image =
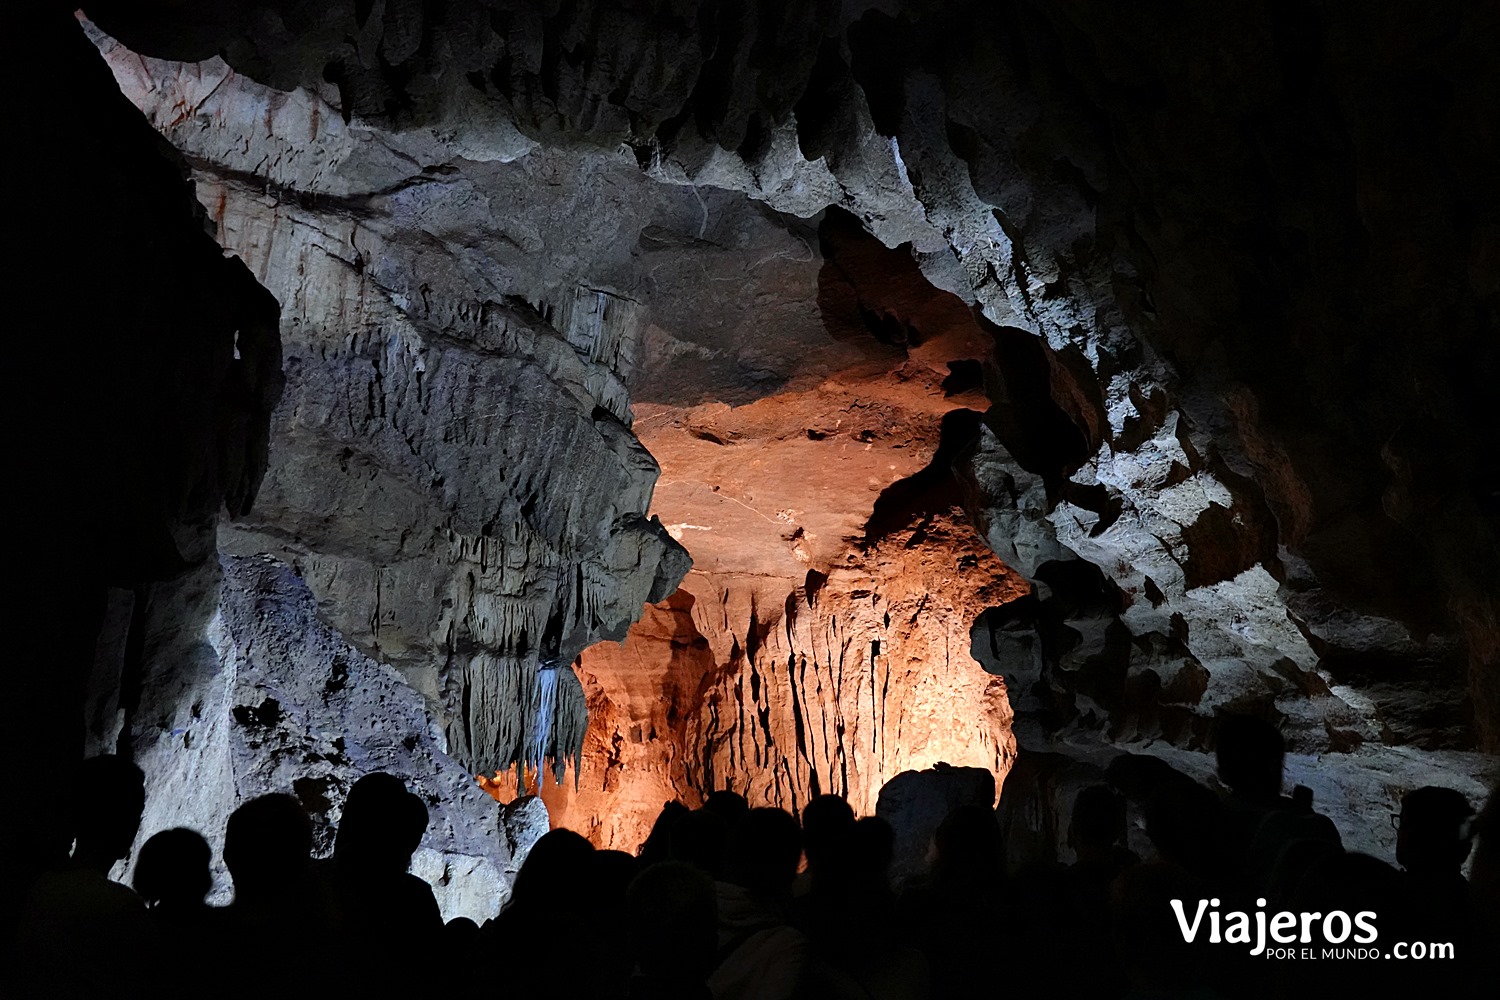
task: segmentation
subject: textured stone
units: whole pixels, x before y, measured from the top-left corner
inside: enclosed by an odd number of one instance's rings
[[[178,586],[169,622],[190,623],[196,614],[212,614],[205,635],[190,628],[154,633],[154,661],[162,666],[134,735],[134,755],[148,775],[148,801],[140,838],[180,824],[200,830],[219,853],[228,816],[242,802],[271,791],[295,794],[313,820],[316,855],[330,854],[344,796],[357,778],[379,770],[397,775],[422,798],[431,818],[412,870],[431,883],[445,917],[465,915],[480,921],[494,915],[508,892],[512,851],[524,851],[539,833],[535,828],[501,831],[498,807],[472,780],[469,772],[449,757],[439,719],[394,668],[366,657],[318,617],[311,594],[287,566],[267,557],[228,557],[219,573],[201,572],[195,586]],[[228,896],[227,875],[219,869],[217,899]],[[164,681],[191,678],[191,687],[172,688]]]
[[[1030,584],[995,558],[963,513],[958,487],[948,467],[952,442],[977,416],[961,406],[971,396],[944,392],[948,365],[931,359],[964,357],[966,340],[933,320],[934,312],[898,310],[891,315],[917,315],[911,359],[893,352],[882,372],[872,361],[829,377],[814,389],[779,392],[741,406],[639,407],[642,440],[664,465],[653,509],[693,553],[695,564],[676,596],[649,609],[619,646],[607,642],[586,650],[575,665],[588,697],[589,722],[581,765],[558,784],[544,777],[540,790],[558,824],[587,833],[601,846],[635,849],[665,800],[693,803],[712,790],[729,786],[758,804],[797,809],[819,793],[842,794],[861,814],[873,813],[881,786],[898,773],[943,761],[985,769],[997,786],[1014,753],[1005,683],[970,656],[970,625],[984,609],[1027,594]],[[859,315],[829,306],[838,297],[824,294],[825,319]],[[497,776],[497,792],[515,795]],[[974,329],[962,308],[956,319]]]
[[[1454,486],[1441,469],[1480,469],[1480,428],[1494,426],[1479,390],[1495,369],[1490,282],[1470,278],[1489,247],[1495,203],[1479,165],[1496,161],[1493,137],[1467,124],[1481,119],[1491,62],[1475,54],[1489,15],[1449,6],[1418,30],[1355,2],[1290,13],[1247,2],[1185,16],[1052,2],[1029,4],[762,5],[721,21],[718,4],[577,4],[546,13],[510,3],[456,3],[437,19],[412,0],[392,1],[376,19],[348,2],[268,20],[233,2],[215,23],[188,23],[148,11],[105,21],[136,46],[188,55],[221,48],[247,72],[273,85],[321,87],[351,117],[499,159],[516,155],[515,129],[546,143],[631,147],[648,175],[673,183],[741,190],[798,215],[840,204],[890,245],[907,240],[929,276],[980,304],[987,318],[1038,336],[1074,370],[1085,407],[1074,412],[1092,457],[1066,473],[1126,516],[1092,559],[1111,577],[1110,560],[1141,551],[1164,572],[1175,558],[1189,588],[1229,579],[1257,564],[1279,573],[1263,524],[1269,510],[1288,544],[1354,606],[1400,611],[1419,630],[1462,634],[1470,650],[1469,690],[1487,694],[1495,643],[1493,532],[1481,515],[1494,504],[1493,476]],[[1173,413],[1201,461],[1181,485],[1141,480],[1128,453],[1169,426]],[[1377,564],[1388,550],[1442,582],[1430,599],[1394,588]],[[1213,615],[1188,600],[1176,609],[1194,629],[1213,625]],[[1225,560],[1213,552],[1250,524],[1248,548]],[[1494,698],[1477,699],[1479,733],[1491,733]],[[1423,94],[1459,96],[1436,111]],[[1154,583],[1175,604],[1171,581]]]
[[[583,722],[581,697],[570,673],[538,670],[541,662],[567,663],[591,640],[623,633],[644,603],[668,595],[688,564],[680,548],[645,513],[657,465],[629,431],[628,398],[620,379],[642,334],[642,309],[629,295],[579,285],[575,267],[602,259],[615,242],[572,243],[573,259],[533,263],[547,219],[600,209],[609,188],[579,182],[580,163],[529,158],[524,169],[482,169],[490,184],[444,170],[430,176],[412,161],[435,151],[347,126],[314,96],[242,84],[223,63],[188,67],[136,60],[102,39],[129,91],[208,169],[199,188],[225,245],[238,249],[282,302],[288,386],[272,426],[277,445],[256,512],[222,535],[230,552],[272,551],[293,563],[343,632],[372,654],[394,663],[443,711],[454,754],[476,770],[576,754]],[[525,214],[493,214],[494,240],[513,247],[512,261],[459,247],[484,204],[514,204],[537,179],[535,172],[572,179]],[[243,179],[257,168],[278,187],[251,189]],[[257,135],[244,147],[230,136]]]

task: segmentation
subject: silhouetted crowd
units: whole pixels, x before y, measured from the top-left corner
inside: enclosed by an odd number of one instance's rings
[[[858,817],[840,797],[820,795],[795,816],[777,808],[754,808],[732,791],[715,792],[696,810],[668,802],[636,855],[597,849],[573,831],[552,830],[531,846],[500,915],[480,926],[463,916],[444,923],[431,887],[408,870],[428,823],[427,805],[392,774],[367,774],[348,793],[331,858],[314,860],[311,821],[296,797],[277,794],[252,799],[233,812],[225,828],[223,861],[233,880],[233,903],[210,907],[212,851],[198,832],[172,828],[147,839],[135,859],[132,888],[107,877],[136,838],[145,802],[143,773],[120,757],[84,761],[70,857],[34,875],[7,919],[4,995],[46,998],[184,996],[262,998],[448,995],[668,1000],[915,1000],[998,996],[1009,990],[1044,990],[1047,997],[1191,998],[1496,995],[1494,955],[1500,943],[1500,848],[1494,795],[1480,817],[1457,791],[1429,786],[1407,793],[1397,816],[1397,866],[1344,850],[1332,821],[1314,811],[1304,789],[1282,796],[1283,743],[1275,728],[1252,719],[1226,718],[1217,741],[1221,796],[1150,757],[1123,756],[1073,801],[1069,834],[1074,864],[1028,864],[1010,872],[995,811],[975,804],[956,809],[935,829],[927,874],[897,889],[890,876],[896,836],[884,818]],[[1324,957],[1321,933],[1278,958],[1254,953],[1248,944],[1210,941],[1210,922],[1232,914],[1366,913],[1379,932],[1366,957]],[[1457,958],[1401,961],[1386,957],[1397,942],[1452,943]],[[1156,855],[1146,862],[1125,847],[1131,802]],[[1469,880],[1461,871],[1477,839]]]

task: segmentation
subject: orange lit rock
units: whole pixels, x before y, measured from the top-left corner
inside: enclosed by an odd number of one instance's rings
[[[797,808],[821,792],[842,793],[861,814],[872,814],[881,785],[902,771],[946,763],[983,767],[1002,779],[1015,752],[1005,684],[970,658],[970,628],[981,611],[1028,593],[1029,583],[1003,566],[948,493],[908,489],[936,454],[944,415],[965,401],[942,394],[941,373],[914,362],[889,370],[845,371],[816,388],[782,393],[739,407],[637,408],[637,431],[663,468],[653,510],[693,554],[695,567],[673,597],[649,608],[622,643],[589,647],[574,665],[588,698],[589,721],[581,767],[559,786],[547,775],[540,791],[555,824],[584,833],[600,846],[634,850],[664,802],[675,797],[693,806],[711,789],[734,788],[755,804]],[[501,798],[516,795],[514,777],[498,779]],[[882,495],[888,498],[878,525],[871,518]],[[905,498],[893,516],[890,497]]]
[[[600,643],[574,665],[586,691],[589,719],[579,769],[572,764],[560,785],[550,769],[543,769],[539,790],[535,774],[527,773],[527,788],[546,802],[552,823],[587,835],[598,847],[633,851],[643,842],[662,804],[675,798],[696,807],[700,798],[683,753],[689,718],[700,709],[701,696],[716,668],[708,643],[696,630],[690,611],[694,598],[680,590],[659,604],[648,605],[624,643]],[[520,794],[514,773],[479,778],[481,785],[501,802],[511,802]]]

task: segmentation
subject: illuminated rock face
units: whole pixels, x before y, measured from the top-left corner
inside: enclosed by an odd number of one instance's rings
[[[178,787],[155,787],[142,832],[184,824],[203,829],[217,848],[228,812],[257,795],[288,790],[297,796],[313,821],[316,854],[330,854],[346,794],[357,778],[377,770],[399,775],[427,806],[430,821],[411,868],[432,885],[445,918],[465,915],[478,921],[494,916],[506,896],[512,855],[530,848],[501,835],[501,816],[464,767],[448,755],[440,718],[394,668],[367,658],[318,617],[311,594],[289,567],[265,556],[227,558],[218,608],[207,634],[223,670],[216,698],[182,710],[171,733],[141,754],[156,778],[182,772],[171,757],[191,758],[197,764]]]
[[[703,787],[734,787],[755,802],[794,807],[823,792],[841,795],[862,815],[872,814],[881,785],[901,771],[925,768],[941,761],[983,767],[1002,778],[1015,751],[1005,681],[984,671],[969,654],[969,625],[985,602],[1024,591],[1026,584],[986,551],[961,516],[935,515],[922,529],[928,536],[912,544],[917,531],[895,531],[862,555],[830,570],[826,579],[786,591],[778,605],[757,580],[690,576],[687,587],[703,586],[694,609],[727,657],[687,743],[700,754]]]
[[[637,408],[643,441],[664,466],[653,509],[694,554],[695,566],[674,598],[650,608],[620,646],[606,642],[586,650],[575,666],[588,694],[590,720],[580,770],[542,788],[556,823],[587,832],[600,846],[635,848],[665,800],[694,802],[712,789],[733,788],[755,804],[797,809],[820,792],[843,795],[861,814],[873,814],[881,786],[898,773],[943,762],[982,767],[1001,779],[1016,751],[1005,683],[970,656],[970,627],[983,610],[1029,593],[1030,583],[1003,565],[971,525],[941,448],[944,421],[976,416],[943,392],[941,374],[913,360],[890,372],[843,372],[808,390],[774,395],[740,407]]]
[[[307,580],[328,619],[366,652],[398,667],[442,713],[451,754],[477,771],[525,758],[564,759],[577,752],[584,719],[582,698],[571,672],[538,670],[542,661],[565,664],[593,640],[623,634],[644,603],[668,596],[687,567],[686,553],[646,513],[658,466],[629,430],[629,401],[620,376],[642,331],[642,309],[627,295],[581,286],[565,267],[528,263],[535,247],[518,231],[573,212],[596,193],[585,166],[568,160],[551,168],[574,181],[531,202],[535,225],[503,213],[489,237],[512,247],[512,261],[491,250],[480,259],[432,234],[476,223],[480,201],[504,197],[492,184],[481,194],[472,178],[441,173],[410,185],[409,163],[432,152],[421,145],[353,130],[308,93],[285,95],[234,78],[222,63],[194,66],[142,60],[101,38],[126,91],[204,167],[197,190],[226,249],[239,255],[280,302],[287,387],[273,420],[274,449],[255,511],[220,532],[220,548],[231,553],[274,553]],[[515,195],[532,190],[536,158],[525,169],[498,170]],[[272,191],[243,182],[256,166],[286,188]],[[193,107],[205,128],[186,128],[174,108]],[[596,263],[601,250],[573,243],[578,257]],[[230,137],[254,131],[264,141],[243,147]],[[265,143],[280,151],[269,167]]]

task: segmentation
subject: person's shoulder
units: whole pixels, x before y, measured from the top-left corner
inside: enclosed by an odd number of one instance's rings
[[[144,902],[134,890],[121,883],[115,882],[96,872],[81,868],[66,868],[47,873],[38,878],[32,889],[30,900],[35,907],[51,910],[57,909],[72,910],[83,907],[97,914],[106,911],[145,912]]]

